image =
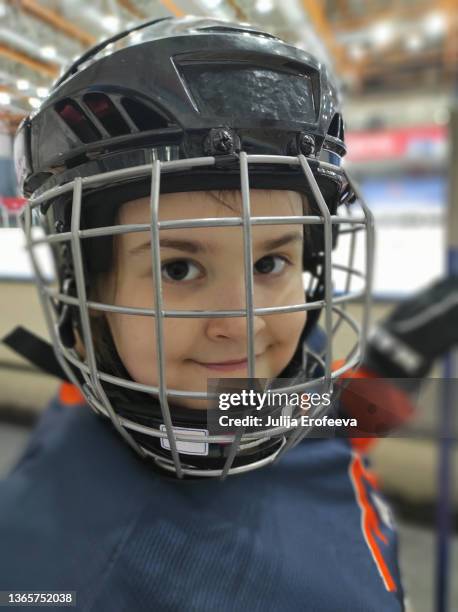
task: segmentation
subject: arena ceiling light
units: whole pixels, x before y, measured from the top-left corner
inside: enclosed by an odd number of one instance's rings
[[[427,35],[433,37],[437,37],[441,35],[445,32],[446,26],[446,21],[445,16],[442,12],[434,11],[426,16],[423,22],[424,29]]]
[[[373,28],[371,34],[372,34],[371,38],[374,43],[377,47],[382,47],[387,45],[393,40],[394,36],[394,27],[392,23],[388,22],[378,22]]]
[[[41,104],[40,100],[38,98],[34,97],[30,97],[28,101],[31,107],[35,109],[39,108]]]
[[[36,90],[37,96],[40,98],[44,98],[48,96],[49,94],[49,89],[45,87],[38,87]]]
[[[29,90],[30,85],[29,81],[25,79],[18,79],[16,83],[16,86],[19,91],[26,91],[28,88]]]
[[[357,44],[353,44],[348,48],[348,52],[351,58],[355,60],[358,60],[362,59],[365,54],[365,50],[362,46]]]
[[[405,45],[408,50],[413,52],[417,51],[421,49],[423,45],[423,41],[421,37],[417,34],[412,34],[408,36],[406,40]]]
[[[117,16],[113,15],[107,15],[102,18],[102,24],[105,29],[110,32],[113,33],[117,32],[120,28],[121,22],[119,18]]]
[[[54,59],[56,56],[56,51],[55,47],[51,46],[48,45],[41,48],[41,54],[44,58],[49,59]]]
[[[255,7],[257,12],[262,13],[267,13],[272,11],[274,5],[273,0],[257,0]]]
[[[0,105],[10,105],[11,101],[11,96],[6,92],[0,92]]]
[[[219,7],[222,3],[222,0],[203,0],[203,4],[209,9],[215,9]]]

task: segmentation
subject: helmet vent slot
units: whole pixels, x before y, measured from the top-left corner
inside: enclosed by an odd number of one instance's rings
[[[128,98],[122,98],[121,103],[127,113],[140,131],[144,131],[165,128],[169,126],[167,120],[153,109],[136,100]]]
[[[119,136],[132,132],[124,119],[109,97],[103,93],[92,92],[84,95],[83,100],[86,105],[111,136]]]
[[[55,110],[65,123],[83,143],[90,143],[98,140],[102,137],[99,132],[80,107],[73,99],[65,98],[55,105]]]

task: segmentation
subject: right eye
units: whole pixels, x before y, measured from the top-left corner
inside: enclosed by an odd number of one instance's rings
[[[169,282],[183,282],[195,280],[200,277],[202,273],[198,266],[192,262],[185,259],[178,259],[161,264],[162,273],[162,278]]]

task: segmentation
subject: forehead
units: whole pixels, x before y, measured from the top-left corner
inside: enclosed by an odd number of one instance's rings
[[[231,217],[240,216],[242,209],[242,197],[240,191],[197,191],[193,192],[161,194],[159,204],[159,219],[164,220],[176,220],[184,218],[217,217]],[[304,203],[303,196],[296,192],[284,190],[250,190],[250,207],[252,216],[269,216],[302,215]],[[126,202],[121,208],[119,214],[119,223],[123,224],[140,223],[148,223],[151,217],[150,208],[150,199],[146,197]]]

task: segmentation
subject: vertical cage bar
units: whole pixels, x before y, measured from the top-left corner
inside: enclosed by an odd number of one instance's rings
[[[348,267],[346,280],[345,284],[344,293],[348,295],[350,293],[353,274],[352,273],[355,263],[356,242],[357,236],[357,232],[352,231],[350,235],[350,243],[348,259]],[[333,336],[336,334],[342,323],[342,317],[339,317],[337,321],[332,330]],[[347,302],[342,303],[342,310],[346,312],[347,306]]]
[[[248,371],[248,378],[255,378],[255,373],[254,327],[254,300],[253,277],[253,263],[252,242],[251,219],[250,192],[247,153],[241,151],[240,158],[241,181],[243,232],[244,254],[244,269],[245,291],[247,326]]]
[[[111,420],[118,431],[130,446],[136,450],[140,455],[144,456],[144,452],[122,424],[107,397],[98,377],[98,371],[90,324],[89,313],[87,305],[87,298],[80,235],[80,225],[82,201],[82,179],[78,176],[74,182],[71,222],[71,244],[74,270],[77,293],[79,300],[79,309],[81,320],[83,336],[83,340],[86,352],[87,360],[90,371],[90,376],[93,387],[99,395],[110,416]]]
[[[247,153],[241,151],[240,156],[241,190],[242,200],[243,241],[244,245],[244,271],[245,293],[245,310],[247,321],[247,351],[248,377],[251,381],[255,376],[254,324],[254,300],[253,277],[253,256],[252,249],[251,216],[249,176]],[[241,426],[237,430],[226,461],[221,474],[222,479],[226,478],[233,463],[242,437],[246,427]]]
[[[325,317],[326,339],[325,370],[325,379],[331,381],[332,357],[332,330],[333,326],[332,319],[332,299],[333,295],[332,278],[332,224],[330,212],[308,162],[304,155],[299,155],[298,158],[303,171],[314,196],[317,204],[323,217],[324,225],[324,274],[325,296]]]
[[[375,240],[374,215],[366,203],[362,195],[360,188],[348,173],[346,173],[347,178],[352,189],[357,197],[363,211],[366,223],[366,272],[365,301],[361,327],[360,344],[360,360],[364,358],[370,322],[370,315],[372,299]]]
[[[160,242],[159,209],[161,162],[157,159],[153,161],[151,179],[151,197],[150,201],[151,215],[151,248],[154,288],[154,296],[156,317],[154,317],[156,334],[157,358],[159,377],[159,402],[176,471],[177,478],[183,478],[183,473],[170,413],[167,395],[163,322],[164,318],[163,307],[161,273]]]

